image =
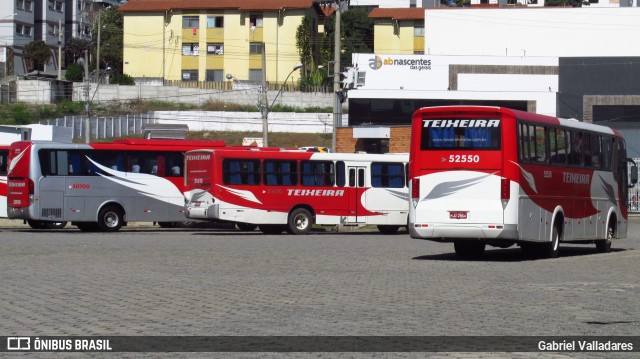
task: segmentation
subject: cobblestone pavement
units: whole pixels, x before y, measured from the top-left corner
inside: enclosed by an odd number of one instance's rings
[[[321,335],[325,336],[386,335],[400,336],[469,335],[540,335],[581,336],[640,335],[640,219],[633,218],[627,239],[614,241],[612,253],[596,254],[593,245],[562,246],[559,259],[528,260],[517,247],[498,249],[489,247],[482,261],[458,260],[451,245],[411,239],[406,232],[391,236],[365,231],[351,233],[317,232],[306,236],[276,235],[220,229],[161,229],[147,225],[130,226],[115,234],[79,232],[74,226],[61,230],[35,231],[17,221],[0,221],[0,335],[62,336],[115,335],[234,335]],[[495,353],[437,353],[435,357],[496,357]],[[539,358],[539,353],[510,353],[504,357]],[[583,357],[610,358],[612,353],[594,353]],[[298,357],[324,357],[320,354],[282,355]],[[236,357],[262,358],[266,355],[243,354]],[[558,353],[544,357],[561,358],[574,356]],[[375,354],[350,354],[346,357],[369,357]],[[400,357],[422,357],[410,353]],[[281,357],[277,353],[265,357]]]

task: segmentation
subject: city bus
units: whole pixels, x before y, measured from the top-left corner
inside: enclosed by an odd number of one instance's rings
[[[276,234],[285,231],[294,234],[307,234],[314,225],[376,225],[380,232],[390,235],[408,224],[408,201],[407,172],[408,154],[353,154],[312,152],[296,150],[260,149],[245,151],[226,149],[189,151],[185,156],[185,186],[190,188],[185,194],[185,207],[186,217],[193,219],[235,222],[242,229],[254,229],[257,225],[264,234]]]
[[[49,224],[66,221],[71,222],[83,231],[117,231],[128,222],[156,222],[162,227],[172,227],[187,220],[184,215],[183,154],[193,149],[226,147],[224,141],[149,139],[119,139],[112,142],[83,144],[73,144],[44,141],[18,141],[11,145],[9,155],[7,214],[9,219],[22,219],[35,228],[50,228]]]
[[[628,224],[628,185],[637,183],[637,168],[634,163],[629,171],[624,138],[616,131],[603,126],[498,107],[468,106],[446,106],[420,108],[413,114],[410,156],[410,186],[409,229],[411,237],[442,242],[453,242],[456,254],[461,257],[479,257],[484,253],[486,245],[505,248],[517,243],[528,256],[557,258],[560,243],[594,243],[598,252],[609,252],[613,238],[625,238]]]

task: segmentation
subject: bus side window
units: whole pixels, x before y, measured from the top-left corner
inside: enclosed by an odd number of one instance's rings
[[[336,185],[339,187],[343,187],[345,186],[346,180],[345,165],[343,161],[338,161],[336,164]]]

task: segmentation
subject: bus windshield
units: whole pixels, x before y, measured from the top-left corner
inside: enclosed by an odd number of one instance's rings
[[[501,128],[499,119],[495,118],[423,118],[423,122],[420,150],[480,149],[491,150],[499,150],[501,147],[500,134]]]

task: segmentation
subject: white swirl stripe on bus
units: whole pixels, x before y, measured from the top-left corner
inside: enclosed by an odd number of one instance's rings
[[[484,175],[479,177],[464,180],[443,182],[436,185],[421,201],[436,199],[444,197],[455,194],[459,191],[472,186],[483,181],[488,177],[494,176],[496,172]]]
[[[127,172],[118,171],[101,165],[87,156],[88,160],[101,170],[113,176],[107,176],[100,174],[103,178],[132,189],[143,195],[159,200],[163,202],[178,206],[184,206],[184,200],[183,195],[177,187],[172,183],[164,178],[148,174]],[[134,175],[139,181],[126,178],[124,177],[128,174]],[[156,193],[161,194],[156,196]],[[150,184],[144,182],[150,182]]]
[[[538,193],[535,182],[534,175],[529,172],[528,172],[521,166],[517,163],[513,161],[510,161],[514,164],[519,168],[522,175],[532,189],[537,195]]]
[[[248,201],[255,202],[253,203],[263,204],[252,192],[244,190],[240,190],[229,188],[221,185],[217,185],[221,188],[231,193]]]

